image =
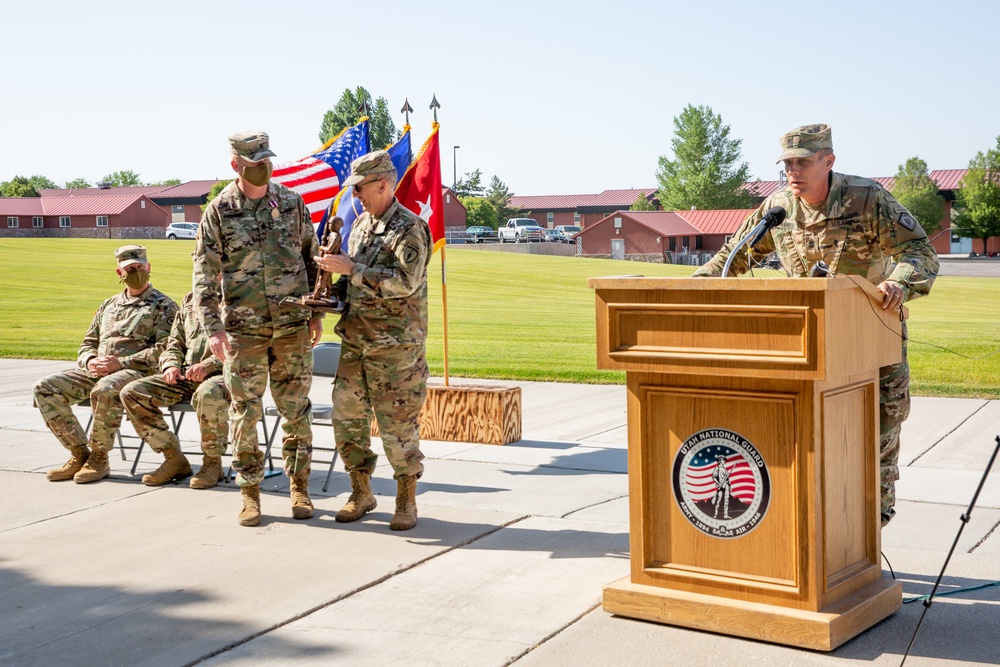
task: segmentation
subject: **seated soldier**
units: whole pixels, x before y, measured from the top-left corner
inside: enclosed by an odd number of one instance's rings
[[[114,251],[118,264],[116,272],[126,285],[124,291],[104,301],[98,309],[78,353],[78,368],[45,377],[33,387],[34,399],[48,427],[71,454],[69,461],[61,467],[48,471],[49,481],[73,480],[77,483],[95,482],[110,476],[108,453],[113,445],[113,438],[121,423],[122,409],[119,393],[127,383],[147,375],[156,368],[177,310],[175,302],[149,284],[150,268],[144,246],[126,245]],[[89,439],[70,408],[90,396],[93,412],[93,426]]]
[[[192,468],[181,450],[177,436],[168,428],[160,408],[189,400],[195,409],[201,431],[201,445],[204,456],[201,469],[189,482],[191,489],[204,489],[216,486],[224,477],[221,460],[227,446],[230,396],[222,374],[223,362],[213,356],[208,343],[209,335],[193,307],[193,294],[188,292],[175,319],[164,351],[160,358],[160,374],[131,382],[121,391],[121,398],[132,424],[153,450],[164,455],[165,461],[155,472],[143,476],[142,482],[152,487],[191,477]]]

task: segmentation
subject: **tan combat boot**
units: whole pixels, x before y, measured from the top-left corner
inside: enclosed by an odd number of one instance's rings
[[[390,523],[390,529],[395,531],[408,530],[414,527],[417,522],[417,508],[415,498],[415,494],[417,478],[413,476],[400,476],[397,481],[396,511]]]
[[[86,447],[81,446],[71,449],[71,458],[59,468],[52,469],[47,472],[47,479],[50,481],[64,481],[73,479],[75,474],[84,466],[90,454]]]
[[[110,467],[108,459],[108,453],[104,451],[93,450],[85,463],[78,472],[76,472],[73,478],[76,483],[81,484],[95,482],[106,478],[110,476]]]
[[[172,447],[163,451],[165,460],[153,473],[144,475],[141,480],[143,484],[150,486],[160,486],[176,480],[183,480],[192,475],[192,469],[188,460],[178,447]]]
[[[352,493],[348,500],[335,517],[336,522],[352,522],[358,520],[366,513],[376,508],[377,502],[371,490],[370,483],[371,474],[364,471],[350,471]]]
[[[241,487],[243,508],[239,515],[238,519],[240,526],[255,526],[259,525],[261,517],[259,485],[254,485]]]
[[[191,479],[189,483],[190,488],[195,489],[206,489],[214,487],[225,478],[222,466],[221,457],[204,455],[202,468]]]
[[[308,485],[310,470],[306,469],[291,477],[290,482],[290,493],[292,501],[292,518],[301,520],[312,518],[314,508],[308,492]]]

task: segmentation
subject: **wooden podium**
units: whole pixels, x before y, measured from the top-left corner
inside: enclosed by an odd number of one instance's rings
[[[746,279],[609,277],[589,280],[596,292],[598,368],[627,370],[631,575],[604,587],[603,609],[614,614],[813,649],[831,650],[896,611],[901,605],[901,584],[882,578],[880,560],[878,368],[901,360],[901,311],[882,311],[882,294],[859,277]]]

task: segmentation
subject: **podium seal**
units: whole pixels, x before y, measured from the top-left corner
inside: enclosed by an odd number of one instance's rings
[[[743,537],[759,525],[766,515],[770,503],[771,483],[766,462],[756,448],[743,436],[725,429],[704,429],[689,437],[675,455],[672,472],[672,483],[675,499],[682,513],[694,527],[712,536],[723,539],[731,539]]]

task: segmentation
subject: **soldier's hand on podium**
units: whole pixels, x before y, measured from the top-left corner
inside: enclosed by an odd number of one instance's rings
[[[898,307],[903,303],[904,291],[903,287],[897,283],[892,281],[884,281],[876,287],[885,295],[883,301],[882,308],[885,310],[890,310]]]

